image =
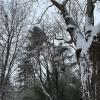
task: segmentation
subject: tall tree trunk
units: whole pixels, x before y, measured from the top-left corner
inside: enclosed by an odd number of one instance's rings
[[[98,35],[100,32],[95,26],[94,28],[94,14],[93,14],[95,6],[94,7],[94,3],[98,0],[87,0],[87,5],[86,16],[85,31],[83,35],[78,27],[78,26],[74,21],[68,12],[67,8],[66,7],[66,3],[70,0],[63,0],[62,4],[55,0],[51,0],[51,1],[61,12],[61,14],[63,17],[67,26],[67,28],[66,30],[70,33],[71,39],[70,41],[66,41],[66,43],[72,43],[72,41],[75,45],[77,50],[76,51],[77,58],[79,65],[81,69],[81,77],[83,89],[83,96],[84,100],[100,100],[100,68],[100,42],[99,44],[100,37]],[[97,30],[95,33],[94,30]]]
[[[92,71],[93,69],[91,80],[91,89],[92,93],[91,96],[95,95],[93,96],[95,97],[91,100],[100,100],[100,41],[96,41],[92,43],[90,50],[90,58],[91,56],[90,60],[91,59],[93,63],[93,66]]]

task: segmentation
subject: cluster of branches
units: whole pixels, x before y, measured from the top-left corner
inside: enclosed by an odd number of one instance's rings
[[[43,92],[47,98],[46,100],[59,100],[61,99],[66,100],[66,99],[70,100],[74,100],[74,94],[73,93],[77,91],[77,93],[80,93],[77,96],[77,100],[80,100],[81,96],[80,87],[80,82],[76,76],[72,72],[72,68],[76,66],[77,64],[77,62],[70,62],[73,57],[73,53],[71,56],[70,51],[71,53],[70,49],[64,46],[63,45],[63,44],[56,45],[55,41],[55,37],[52,37],[52,33],[52,32],[55,33],[53,29],[52,31],[51,34],[49,34],[44,32],[46,30],[42,30],[38,27],[36,26],[31,30],[29,32],[29,41],[23,54],[22,58],[20,59],[20,63],[18,67],[19,68],[18,73],[18,78],[17,78],[19,85],[18,84],[19,89],[23,90],[24,92],[28,90],[26,89],[31,89],[30,87],[37,85],[38,81],[40,86]],[[71,95],[70,91],[73,90],[75,91],[73,91],[72,95]],[[61,81],[64,81],[64,84],[61,83]],[[68,60],[68,62],[65,61]],[[34,97],[35,98],[36,94]],[[43,29],[45,29],[44,27]],[[58,30],[56,31],[58,32]],[[54,34],[53,35],[54,36],[55,36]],[[62,94],[61,92],[62,90]]]
[[[6,99],[8,100],[6,93],[8,88],[6,87],[11,87],[8,85],[12,83],[11,82],[10,78],[12,74],[12,70],[15,68],[14,65],[18,54],[23,46],[24,42],[25,44],[25,38],[27,38],[23,36],[25,36],[25,27],[27,26],[26,21],[27,17],[28,17],[31,6],[31,3],[29,2],[26,3],[25,1],[17,0],[11,0],[6,1],[0,0],[0,100],[6,100]]]

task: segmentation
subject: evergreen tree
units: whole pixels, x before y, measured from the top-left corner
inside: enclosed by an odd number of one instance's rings
[[[17,79],[21,80],[19,82],[25,85],[27,89],[23,98],[24,99],[26,100],[30,98],[30,100],[33,98],[35,99],[33,100],[41,100],[43,97],[44,99],[45,100],[52,98],[50,99],[54,100],[74,100],[76,96],[76,100],[80,100],[81,95],[80,82],[74,74],[72,74],[72,70],[73,66],[71,64],[70,67],[66,64],[65,61],[69,55],[65,56],[66,53],[69,53],[70,50],[62,45],[56,46],[55,44],[48,42],[48,40],[45,33],[39,28],[35,27],[32,31],[28,31],[30,32],[28,45],[27,46],[25,50],[25,53],[23,53],[24,56],[22,60],[20,60],[19,69],[19,74],[18,72],[19,78]],[[31,79],[31,84],[29,85],[27,85],[29,81],[29,79]],[[32,75],[36,77],[33,79]],[[35,79],[35,85],[32,81],[34,81]],[[27,93],[30,93],[30,95],[27,95]],[[39,83],[38,85],[36,84]],[[45,40],[44,38],[45,36]],[[24,89],[25,91],[25,88]],[[50,95],[50,98],[49,97]]]

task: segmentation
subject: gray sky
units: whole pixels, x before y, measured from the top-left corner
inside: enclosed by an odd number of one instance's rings
[[[36,18],[39,18],[43,13],[48,6],[52,4],[53,3],[49,2],[51,0],[38,0],[38,3],[35,3],[33,8],[34,12],[36,8],[36,16],[35,14]],[[96,6],[94,12],[95,25],[99,24],[100,20],[100,3],[98,2],[97,1]],[[47,11],[45,15],[47,15],[43,17],[45,19],[48,14],[49,15],[49,19],[50,19],[54,18],[51,16],[56,16],[57,14],[57,9],[54,7],[50,7]],[[80,4],[83,4],[84,0],[78,0],[83,3]],[[58,0],[56,1],[60,1],[62,0]]]

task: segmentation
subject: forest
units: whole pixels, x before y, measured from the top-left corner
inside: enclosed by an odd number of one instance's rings
[[[100,0],[0,0],[0,100],[100,100]]]

